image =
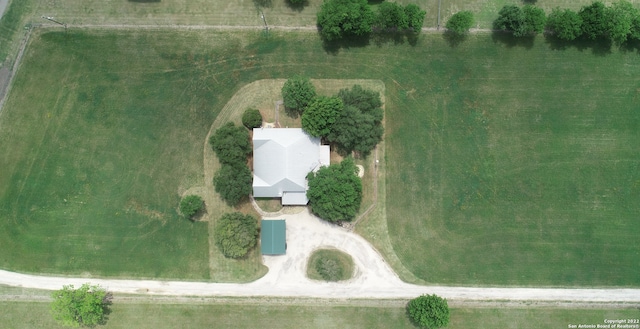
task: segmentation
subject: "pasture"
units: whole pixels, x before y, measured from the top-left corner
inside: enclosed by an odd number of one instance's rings
[[[423,35],[416,46],[386,44],[335,50],[328,54],[314,33],[272,33],[267,37],[258,32],[78,30],[70,29],[68,33],[42,31],[34,36],[0,119],[1,168],[0,179],[0,267],[21,271],[118,276],[167,277],[239,281],[251,279],[263,270],[253,261],[238,265],[211,260],[206,224],[180,220],[175,210],[181,193],[191,187],[204,185],[203,153],[205,137],[215,117],[237,90],[258,79],[283,79],[298,73],[317,79],[379,79],[385,83],[386,127],[384,165],[386,203],[373,212],[383,221],[363,221],[358,231],[375,244],[407,281],[483,285],[638,286],[638,212],[640,146],[637,142],[640,118],[634,107],[639,87],[636,77],[640,69],[635,52],[574,46],[557,51],[541,37],[521,46],[487,34],[475,35],[453,48],[441,35]]]

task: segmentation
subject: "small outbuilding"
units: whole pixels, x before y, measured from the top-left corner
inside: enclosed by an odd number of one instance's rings
[[[261,220],[261,251],[263,255],[282,255],[286,253],[286,224],[285,220]]]

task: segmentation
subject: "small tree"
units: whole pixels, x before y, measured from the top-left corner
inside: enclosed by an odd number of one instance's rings
[[[249,195],[252,191],[252,182],[253,178],[250,169],[244,164],[238,164],[240,163],[232,165],[223,165],[220,170],[215,173],[213,181],[215,190],[226,203],[232,207],[238,205],[242,199]]]
[[[187,195],[181,200],[180,205],[180,211],[186,218],[190,218],[203,209],[204,203],[201,197],[197,195]]]
[[[427,12],[423,10],[415,4],[409,4],[404,8],[407,18],[409,31],[410,30],[415,33],[420,33],[422,28],[424,19]]]
[[[352,220],[358,212],[362,198],[362,184],[360,178],[356,175],[357,169],[352,158],[348,157],[340,163],[320,168],[316,173],[310,172],[307,177],[309,187],[307,194],[311,211],[320,217],[331,222]]]
[[[51,304],[51,311],[52,315],[57,322],[64,326],[76,327],[83,326],[91,327],[103,323],[105,319],[105,313],[109,304],[108,294],[104,289],[96,285],[83,284],[80,288],[74,289],[74,285],[65,285],[62,290],[57,290],[52,293],[53,302]]]
[[[409,23],[407,15],[404,8],[400,5],[394,2],[383,2],[379,5],[376,20],[376,28],[383,30],[390,30],[403,31],[409,29]]]
[[[331,127],[336,121],[340,112],[343,107],[343,103],[341,99],[337,97],[332,97],[320,96],[315,98],[307,108],[303,114],[301,120],[303,130],[309,134],[316,137],[323,137],[328,135],[331,131]]]
[[[546,15],[543,9],[540,8],[533,5],[525,5],[522,10],[525,18],[524,25],[524,35],[530,34],[543,33],[546,22]]]
[[[320,34],[325,40],[330,41],[338,40],[347,37],[362,36],[366,36],[372,31],[371,27],[375,20],[375,16],[366,0],[327,0],[323,2],[317,15],[317,24],[320,30]]]
[[[240,258],[245,256],[256,244],[259,231],[257,220],[250,215],[246,215],[236,212],[223,214],[215,226],[214,238],[217,246],[226,257],[233,258]]]
[[[498,18],[493,23],[495,29],[499,30],[510,31],[516,36],[520,36],[524,35],[524,24],[525,18],[524,14],[520,8],[514,5],[504,5],[498,14]]]
[[[446,24],[446,28],[453,33],[458,34],[464,34],[468,32],[471,27],[475,24],[473,14],[471,11],[461,11],[456,13],[448,20]]]
[[[441,328],[447,326],[449,323],[450,317],[449,308],[446,300],[434,294],[432,295],[423,295],[412,300],[408,303],[407,310],[412,320],[422,328]]]
[[[217,130],[210,138],[209,142],[217,156],[219,161],[223,164],[228,164],[245,163],[247,160],[247,156],[251,153],[252,149],[248,131],[241,127],[236,127],[232,122],[228,122]]]
[[[286,108],[294,110],[300,115],[308,105],[316,96],[316,92],[315,88],[308,77],[298,76],[294,76],[286,81],[281,91],[283,99],[283,103]]]
[[[607,30],[606,14],[605,13],[606,9],[604,4],[600,1],[596,1],[590,5],[581,8],[579,15],[582,20],[582,35],[592,40],[604,36]]]
[[[580,36],[582,32],[582,18],[575,12],[569,9],[560,10],[559,8],[554,8],[547,18],[547,28],[553,32],[558,39],[570,41],[574,40]]]
[[[623,0],[614,3],[605,11],[605,15],[607,24],[607,35],[615,44],[619,45],[625,42],[631,34],[634,23],[639,15],[637,9],[633,7],[633,5],[627,1]]]
[[[244,111],[242,118],[242,122],[245,127],[249,129],[258,128],[262,126],[262,117],[259,111],[259,110],[253,108],[249,108]]]

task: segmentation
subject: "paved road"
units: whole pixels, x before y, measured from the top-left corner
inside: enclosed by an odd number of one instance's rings
[[[265,265],[269,266],[269,271],[262,279],[246,284],[140,280],[120,280],[56,277],[29,275],[0,270],[0,284],[22,287],[52,290],[60,289],[62,285],[73,284],[77,286],[86,282],[100,285],[115,293],[133,293],[153,295],[188,296],[244,296],[301,297],[343,299],[364,298],[379,299],[411,298],[424,293],[434,293],[451,300],[469,300],[492,301],[498,300],[542,302],[554,301],[575,303],[576,307],[585,302],[610,303],[625,303],[640,306],[640,289],[562,289],[540,288],[502,288],[419,286],[402,282],[370,244],[360,236],[329,224],[314,217],[305,210],[299,214],[277,216],[287,221],[288,250],[286,256],[273,256],[264,258]],[[353,257],[357,270],[353,279],[343,283],[328,283],[309,280],[304,276],[307,257],[315,248],[332,247],[345,251]]]

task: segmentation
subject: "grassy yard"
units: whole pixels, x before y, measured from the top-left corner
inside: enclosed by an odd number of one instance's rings
[[[118,328],[152,328],[156,329],[169,328],[269,328],[273,327],[286,328],[418,328],[409,321],[404,308],[396,303],[386,307],[360,306],[356,303],[341,306],[328,304],[300,305],[249,302],[249,304],[208,304],[204,303],[184,304],[115,303],[105,325],[100,327],[105,329]],[[629,309],[621,310],[609,310],[589,309],[585,310],[565,309],[514,309],[452,308],[449,329],[484,328],[515,328],[524,329],[555,328],[567,328],[569,324],[604,324],[604,319],[637,319],[639,315],[638,310]],[[14,329],[63,328],[56,325],[49,313],[49,302],[0,302],[0,321],[5,327]]]
[[[581,285],[638,285],[637,265],[640,260],[637,219],[640,190],[639,114],[634,110],[639,87],[636,77],[640,69],[636,53],[577,47],[553,51],[542,37],[525,46],[513,46],[489,35],[477,35],[452,49],[440,35],[424,35],[415,47],[404,44],[358,47],[327,53],[313,33],[272,33],[267,39],[258,32],[224,33],[197,31],[71,31],[35,34],[0,120],[0,143],[4,150],[0,163],[0,247],[0,267],[24,271],[105,275],[212,279],[217,270],[229,272],[223,258],[207,266],[207,224],[179,220],[176,210],[180,194],[190,187],[204,185],[202,160],[204,139],[217,114],[236,91],[257,79],[283,79],[299,73],[318,79],[379,79],[385,83],[386,128],[384,164],[386,172],[386,218],[393,248],[402,263],[421,280],[449,284]],[[391,260],[394,256],[390,248],[381,251]],[[214,206],[210,214],[225,210]]]

